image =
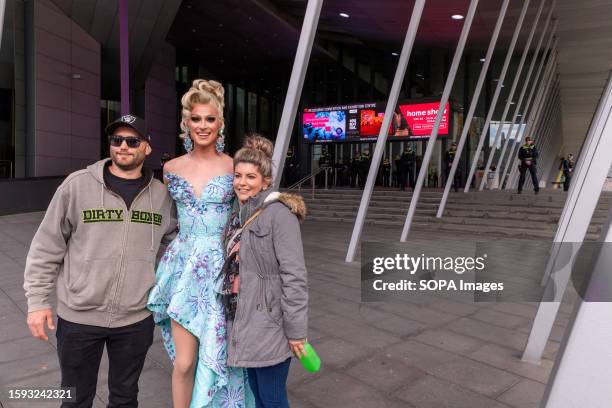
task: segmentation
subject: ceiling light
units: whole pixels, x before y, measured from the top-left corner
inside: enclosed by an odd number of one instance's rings
[[[460,14],[455,14],[451,16],[451,19],[456,20],[460,20],[464,19],[464,16]]]
[[[392,52],[393,57],[394,56],[398,56],[399,54],[395,52]]]
[[[480,61],[480,62],[484,62],[487,60],[485,58],[481,58]]]
[[[340,16],[344,18],[349,18],[350,16],[346,13],[340,12],[342,13],[339,13]]]
[[[510,105],[514,105],[516,103],[514,102],[510,102]]]

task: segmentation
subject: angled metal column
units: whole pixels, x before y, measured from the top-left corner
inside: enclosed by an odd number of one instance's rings
[[[560,133],[558,123],[560,119],[560,115],[558,107],[556,106],[554,114],[551,118],[551,123],[548,130],[547,140],[548,144],[542,165],[543,172],[541,178],[548,186],[548,182],[551,170],[556,167],[557,168],[556,164],[558,161],[562,139],[559,134]]]
[[[549,64],[543,78],[538,90],[538,93],[528,119],[525,129],[524,135],[525,137],[529,136],[535,139],[535,130],[541,121],[544,109],[550,102],[548,97],[550,88],[556,78],[556,66],[558,58],[556,51],[556,47],[552,51],[551,57],[548,62]],[[515,156],[513,160],[514,165],[511,170],[511,177],[507,186],[512,188],[516,187],[519,176],[518,166],[519,162],[518,157]],[[539,146],[540,140],[536,138],[536,144]]]
[[[462,56],[478,3],[478,0],[471,0],[455,53],[451,65],[441,99],[438,111],[430,137],[428,142],[419,173],[411,199],[408,212],[401,236],[400,241],[405,242],[409,233],[425,178],[427,177],[429,163],[435,146],[440,124],[442,120],[445,108],[450,96],[456,75]]]
[[[516,128],[516,135],[515,137],[516,141],[512,147],[508,155],[508,159],[499,180],[499,185],[502,186],[510,164],[514,162],[512,158],[515,150],[519,146],[518,139],[521,129],[530,115],[535,103],[533,105],[535,92],[541,89],[538,85],[543,68],[547,67],[546,62],[549,54],[556,30],[557,24],[556,20],[552,29],[551,29],[547,43],[542,53],[542,57],[532,84],[529,95],[525,104],[525,108],[518,125]],[[541,82],[544,83],[546,76],[545,74]]]
[[[537,88],[537,94],[533,105],[530,110],[529,115],[525,129],[524,137],[531,136],[533,135],[533,128],[540,120],[542,108],[543,107],[551,85],[556,75],[556,67],[557,59],[556,48],[553,48],[549,57],[548,64],[542,80]],[[509,188],[518,180],[518,169],[514,164],[511,170],[509,182],[505,185]],[[517,164],[519,158],[515,157],[508,162],[509,163]],[[516,146],[519,146],[517,142]]]
[[[552,131],[555,126],[555,121],[559,101],[557,92],[558,90],[558,84],[556,82],[550,95],[550,101],[549,105],[544,112],[541,123],[535,130],[534,134],[538,135],[538,139],[542,139],[537,146],[539,153],[538,168],[541,172],[550,163],[551,157],[555,155],[554,149],[557,138],[555,138]],[[539,179],[541,181],[546,180],[541,173]]]
[[[469,192],[471,182],[475,172],[479,156],[483,146],[486,137],[488,133],[488,129],[498,101],[514,50],[529,4],[529,0],[525,0],[519,19],[516,25],[515,29],[504,63],[494,94],[487,117],[485,121],[478,145],[474,154],[471,167],[464,190],[465,193]]]
[[[456,156],[458,159],[453,161],[446,183],[443,195],[439,205],[436,217],[441,218],[443,214],[453,180],[459,164],[463,148],[468,135],[470,126],[475,112],[486,77],[487,72],[491,62],[499,34],[508,8],[509,0],[504,0],[498,15],[498,18],[488,48],[485,58],[474,92],[468,113],[464,123],[461,135],[457,144]]]
[[[0,0],[0,48],[2,44],[3,25],[6,5],[6,0]]]
[[[119,14],[120,36],[120,77],[121,99],[121,111],[122,115],[130,113],[130,88],[129,81],[130,77],[129,62],[129,44],[128,13],[128,0],[119,0]]]
[[[391,123],[391,119],[399,98],[399,94],[408,65],[409,60],[420,22],[423,9],[425,5],[425,0],[416,0],[400,56],[386,108],[382,126],[379,133],[364,190],[355,222],[345,261],[351,263],[354,259],[355,253],[362,234],[363,227],[380,162],[385,146],[389,127]]]
[[[494,158],[494,154],[497,149],[497,144],[501,137],[503,128],[506,122],[506,118],[512,104],[517,87],[521,78],[523,67],[529,53],[531,44],[541,16],[544,6],[546,0],[541,0],[537,13],[534,20],[517,69],[510,92],[507,98],[506,104],[495,136],[495,140],[491,148],[487,162],[485,166],[484,173],[479,187],[479,191],[482,191],[486,183],[490,167]],[[500,156],[500,159],[503,155],[510,139],[510,133],[508,133],[503,151]],[[545,27],[542,33],[545,33],[550,20],[549,19],[552,14],[552,8],[546,21]],[[523,89],[527,86],[529,78],[527,77],[524,82],[525,82]],[[536,60],[536,55],[534,54],[532,61]]]
[[[610,353],[610,317],[612,313],[612,302],[597,301],[606,295],[593,299],[591,297],[594,292],[604,292],[610,287],[609,270],[612,261],[608,244],[602,244],[602,249],[594,263],[593,274],[588,284],[585,299],[578,300],[557,355],[555,367],[549,378],[543,399],[542,408],[571,407],[606,407],[610,400],[610,368],[612,364],[612,353]],[[606,231],[603,242],[612,243],[611,217],[609,214]],[[606,294],[610,298],[609,288]],[[607,132],[612,132],[610,127]]]
[[[499,184],[497,189],[501,188],[501,173],[503,161],[513,133],[518,115],[523,105],[524,98],[528,89],[535,64],[539,57],[539,53],[549,25],[551,20],[554,9],[556,4],[556,0],[553,0],[546,21],[545,26],[543,29],[534,53],[532,57],[529,69],[525,78],[523,87],[514,111],[509,131],[507,137],[496,166],[496,171],[498,175]],[[551,37],[556,30],[557,22],[555,21],[553,28],[551,31]],[[488,171],[489,166],[487,166],[484,172]],[[533,85],[535,87],[535,80]],[[516,135],[515,137],[515,143],[516,141]]]
[[[553,62],[555,66],[551,71],[549,80],[543,93],[539,104],[534,111],[533,120],[530,125],[528,121],[525,131],[525,137],[529,136],[535,139],[535,134],[534,130],[541,120],[543,109],[550,101],[545,97],[548,93],[553,81],[556,77],[556,56]],[[512,169],[510,179],[508,184],[509,188],[516,188],[519,178],[519,173],[518,166],[520,162],[516,155],[514,158],[514,165]],[[539,142],[537,138],[535,142]]]
[[[295,58],[284,104],[274,149],[272,161],[273,161],[273,189],[278,190],[283,172],[286,153],[289,144],[302,91],[303,85],[316,32],[323,0],[308,0]]]
[[[584,147],[581,163],[577,166],[563,212],[562,218],[555,237],[554,243],[582,243],[584,239],[601,193],[603,184],[612,163],[612,157],[609,153],[612,148],[612,77],[609,77],[606,88],[602,95],[598,108],[590,127],[587,142]],[[540,303],[522,359],[529,362],[538,363],[547,342],[571,273],[571,266],[575,260],[579,245],[575,245],[567,263],[552,274],[548,284],[550,289],[554,289],[556,294],[554,302],[544,302]],[[551,259],[556,259],[559,251],[557,245],[557,250],[551,251]]]
[[[544,112],[541,124],[536,129],[534,133],[542,136],[538,138],[542,140],[538,147],[540,157],[539,161],[543,167],[548,159],[549,152],[552,142],[556,138],[551,137],[554,126],[554,119],[557,113],[559,101],[559,84],[556,82],[549,97],[550,101],[549,105]]]
[[[553,150],[554,155],[551,159],[551,163],[546,163],[546,167],[542,176],[542,180],[548,181],[550,176],[551,171],[555,168],[555,160],[559,157],[560,149],[562,142],[560,122],[561,116],[560,102],[561,101],[557,102],[556,111],[554,115],[553,122],[554,126],[551,131],[554,139]],[[555,135],[557,135],[555,139]]]

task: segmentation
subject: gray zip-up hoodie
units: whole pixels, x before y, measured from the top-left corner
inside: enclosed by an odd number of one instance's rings
[[[107,188],[103,178],[104,165],[111,159],[105,159],[93,164],[86,169],[70,174],[58,188],[34,237],[27,257],[24,279],[29,312],[51,307],[48,298],[57,281],[58,315],[71,322],[104,327],[120,327],[135,323],[147,317],[151,313],[145,308],[149,292],[155,283],[155,260],[161,241],[171,239],[177,226],[173,201],[162,183],[154,179],[150,171],[144,172],[149,181],[134,200],[129,211],[121,197]]]

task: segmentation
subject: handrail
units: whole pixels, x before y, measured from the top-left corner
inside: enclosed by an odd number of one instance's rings
[[[297,182],[293,184],[287,188],[288,191],[297,188],[301,193],[301,186],[306,182],[310,180],[312,187],[312,197],[314,200],[314,192],[316,183],[314,178],[323,171],[328,172],[333,168],[329,167],[321,167],[314,172],[306,176]],[[327,173],[326,175],[326,189],[327,187]]]

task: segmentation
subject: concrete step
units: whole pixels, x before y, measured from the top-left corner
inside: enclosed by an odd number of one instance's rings
[[[312,216],[335,217],[345,219],[350,219],[354,221],[358,211],[344,211],[340,210],[334,211],[324,211],[314,210],[309,212],[309,218]],[[403,223],[406,218],[407,210],[406,211],[393,213],[392,214],[385,212],[368,211],[367,218],[370,219],[377,219],[382,220],[399,221]],[[435,212],[417,211],[415,214],[415,219],[418,219],[423,222],[435,222]]]
[[[522,204],[520,203],[483,203],[479,202],[469,203],[463,203],[455,201],[449,201],[445,208],[449,210],[453,209],[459,210],[468,208],[480,212],[496,211],[513,212],[525,212],[545,214],[561,214],[563,206],[550,205],[549,203]],[[350,207],[351,206],[359,206],[360,199],[353,199],[339,198],[329,199],[325,198],[315,199],[304,197],[304,201],[308,207],[316,205],[326,205]],[[408,208],[410,204],[410,199],[395,198],[391,197],[387,198],[373,197],[370,203],[370,208],[375,207],[393,207],[400,206]],[[439,205],[439,200],[424,199],[419,201],[418,207],[425,208],[433,208],[437,209]]]

